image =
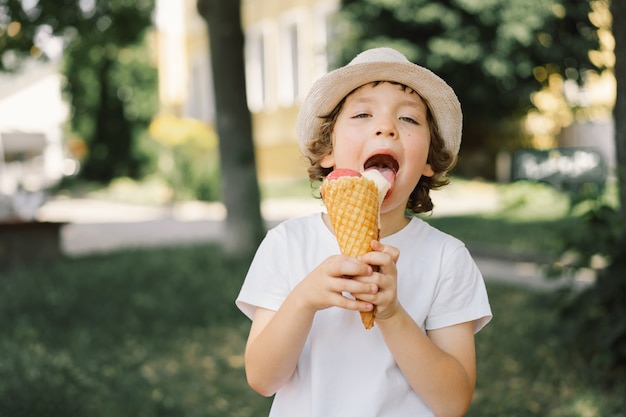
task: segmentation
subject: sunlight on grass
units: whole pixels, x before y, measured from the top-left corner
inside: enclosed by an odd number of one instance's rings
[[[502,206],[501,210],[494,216],[498,218],[506,218],[512,221],[540,221],[560,219],[567,216],[570,206],[570,198],[565,194],[556,190],[551,186],[543,184],[524,182],[516,182],[516,183],[504,185],[498,187],[498,192]]]
[[[530,258],[549,263],[557,260],[567,249],[567,237],[571,232],[582,227],[580,216],[590,208],[605,202],[609,205],[615,198],[616,188],[609,185],[605,193],[597,200],[584,201],[572,207],[569,195],[546,184],[526,182],[517,182],[510,184],[487,184],[490,188],[482,190],[491,198],[497,195],[498,209],[493,211],[444,216],[421,216],[427,221],[443,231],[451,234],[465,242],[472,249],[479,250],[483,255],[488,253],[525,258]],[[456,187],[464,187],[470,190],[476,184],[462,180]]]
[[[572,400],[572,405],[568,407],[567,412],[577,415],[581,417],[602,417],[600,410],[601,407],[596,403],[597,399],[590,396],[581,396],[583,397],[576,398]]]

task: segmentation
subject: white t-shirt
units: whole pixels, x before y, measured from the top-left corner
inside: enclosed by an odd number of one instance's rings
[[[314,417],[435,416],[432,412],[410,387],[386,345],[377,326],[369,330],[364,329],[358,312],[334,307],[316,313],[313,324],[294,373],[288,383],[277,392],[270,413],[270,417]],[[399,248],[400,256],[397,263],[398,277],[398,299],[403,307],[423,330],[433,330],[473,320],[476,333],[491,320],[491,311],[482,275],[462,242],[434,228],[419,218],[414,218],[400,231],[383,239],[382,243]],[[253,318],[256,306],[277,311],[293,288],[325,259],[340,252],[334,236],[324,223],[320,213],[309,216],[287,220],[268,232],[258,249],[236,302],[237,306],[249,317]]]

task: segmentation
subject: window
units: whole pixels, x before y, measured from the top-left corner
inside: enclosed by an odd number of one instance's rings
[[[299,50],[299,33],[298,22],[293,15],[287,15],[281,26],[280,35],[279,72],[280,70],[279,96],[280,104],[286,107],[291,106],[297,101],[300,91],[300,73]]]
[[[319,7],[315,10],[314,19],[313,44],[314,57],[313,68],[313,76],[316,80],[328,72],[330,63],[329,52],[329,46],[332,42],[331,23],[331,19],[336,9],[328,7]]]
[[[262,110],[267,103],[267,71],[266,44],[264,32],[260,26],[249,31],[246,37],[245,56],[246,54],[246,83],[248,106],[252,112],[257,112]]]
[[[190,72],[189,95],[185,104],[184,115],[193,118],[207,122],[213,122],[215,119],[215,111],[214,92],[212,82],[212,72],[210,64],[210,58],[205,54],[195,54],[191,65]]]

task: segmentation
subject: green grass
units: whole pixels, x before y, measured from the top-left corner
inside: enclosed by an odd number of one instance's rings
[[[570,196],[545,184],[522,182],[507,184],[490,184],[477,181],[455,180],[450,186],[472,190],[473,187],[491,188],[490,192],[498,198],[499,206],[497,211],[455,216],[421,216],[427,221],[436,227],[455,236],[465,242],[470,249],[480,250],[480,254],[491,253],[524,259],[530,258],[549,263],[558,259],[568,248],[572,235],[582,229],[581,215],[596,204],[604,203],[613,206],[617,205],[617,190],[614,184],[609,185],[606,192],[595,201],[588,201],[571,206]],[[462,197],[458,204],[463,204]]]
[[[216,245],[191,247],[125,251],[0,272],[0,417],[52,416],[73,417],[161,417],[262,416],[267,414],[271,401],[256,394],[247,387],[242,356],[250,322],[236,308],[233,303],[247,269],[249,258],[225,255]],[[558,293],[535,293],[527,289],[487,283],[495,319],[477,335],[478,383],[469,417],[614,417],[626,415],[626,383],[609,389],[593,373],[572,344],[566,338],[558,311],[561,304]],[[503,208],[495,213],[449,217],[425,217],[435,226],[464,240],[469,246],[517,256],[558,257],[563,250],[567,233],[579,225],[576,212],[570,212],[563,195],[541,185],[514,184],[497,187]],[[308,182],[263,184],[263,197],[311,197]],[[125,194],[126,185],[110,189],[109,194]],[[459,185],[472,186],[470,181]]]
[[[224,256],[216,247],[193,248],[127,252],[83,259],[62,261],[53,265],[14,270],[3,274],[0,283],[0,417],[47,416],[253,416],[266,414],[268,402],[247,389],[243,367],[243,351],[249,322],[235,310],[233,302],[244,275],[247,260]]]
[[[521,221],[512,218],[480,215],[462,216],[424,218],[426,221],[441,230],[451,234],[465,242],[468,247],[482,255],[492,253],[497,256],[504,255],[521,259],[534,258],[541,261],[549,262],[558,258],[565,249],[567,232],[579,226],[579,220],[574,217],[566,217],[554,220]]]
[[[225,255],[217,246],[209,246],[129,251],[5,271],[0,278],[0,417],[42,416],[118,417],[167,416],[266,416],[271,400],[258,396],[247,387],[243,365],[243,353],[249,322],[233,304],[250,259]],[[626,407],[623,394],[604,389],[590,375],[585,364],[560,335],[556,295],[490,283],[488,287],[495,317],[493,322],[477,335],[478,381],[475,399],[469,416],[618,417]]]
[[[539,293],[517,287],[489,283],[488,289],[494,317],[493,321],[476,335],[478,380],[473,404],[467,417],[510,417],[533,416],[556,417],[596,417],[623,416],[626,409],[626,383],[607,389],[602,382],[592,377],[593,372],[572,343],[564,335],[562,318],[559,314],[560,293]]]

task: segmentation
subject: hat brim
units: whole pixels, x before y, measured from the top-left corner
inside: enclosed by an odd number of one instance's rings
[[[338,105],[340,101],[355,89],[369,83],[379,81],[387,81],[401,83],[417,92],[425,101],[431,111],[447,149],[457,156],[460,146],[462,131],[462,116],[461,107],[456,95],[450,86],[438,76],[428,69],[409,62],[380,62],[354,63],[329,72],[314,83],[309,94],[301,106],[297,121],[297,132],[302,152],[307,156],[307,145],[319,135],[324,118]]]

